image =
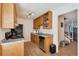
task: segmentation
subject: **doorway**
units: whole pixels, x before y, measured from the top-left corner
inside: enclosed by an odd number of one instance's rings
[[[69,12],[65,14],[59,16],[58,19],[58,39],[59,47],[59,51],[58,55],[69,56],[69,55],[72,56],[74,55],[75,57],[77,54],[77,45],[78,41],[77,43],[78,39],[77,40],[78,31],[77,18],[77,10],[75,10],[70,12]]]

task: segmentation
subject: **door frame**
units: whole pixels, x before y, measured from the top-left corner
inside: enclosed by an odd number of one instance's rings
[[[78,14],[79,16],[78,12],[79,14],[79,9],[75,9],[71,10],[65,13],[58,15],[58,51],[59,49],[59,21],[60,19],[59,18],[60,16],[68,13],[76,10],[77,12],[77,27],[78,25]],[[77,41],[77,56],[78,54],[78,39]],[[77,34],[77,40],[78,38],[78,32]],[[78,29],[79,29],[79,28],[78,27]]]

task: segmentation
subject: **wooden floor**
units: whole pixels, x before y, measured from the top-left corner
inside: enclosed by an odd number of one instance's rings
[[[25,42],[24,45],[24,56],[48,56],[50,55],[45,54],[38,46],[31,42]],[[59,53],[57,54],[51,54],[50,56],[55,56],[53,55],[58,56],[77,56],[77,42],[73,41],[75,42],[71,42],[69,46],[65,48],[63,47],[59,47]]]
[[[64,48],[65,47],[59,47],[59,53],[56,55],[61,56],[77,56],[77,42],[75,41],[73,42],[71,42],[69,46]]]
[[[25,42],[24,49],[24,55],[27,56],[49,56],[49,55],[45,54],[40,48],[39,50],[39,46],[38,48],[34,43],[30,42]],[[77,42],[73,41],[75,42],[71,42],[69,46],[64,48],[65,47],[59,47],[59,53],[58,54],[54,54],[50,55],[50,56],[54,56],[52,55],[59,56],[77,56]]]
[[[33,43],[31,42],[25,42],[24,45],[24,55],[27,56],[46,56],[46,54]]]

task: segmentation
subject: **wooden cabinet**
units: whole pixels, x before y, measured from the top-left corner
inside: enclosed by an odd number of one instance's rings
[[[43,18],[38,17],[40,18],[35,19],[33,22],[33,28],[35,29],[39,29],[42,24],[42,20],[41,19]]]
[[[42,25],[43,29],[51,29],[52,27],[52,13],[53,12],[49,11],[44,14],[35,19],[34,20],[33,24],[34,22],[33,26],[35,27],[32,28],[36,29],[40,29]]]
[[[16,42],[12,43],[6,43],[8,44],[5,43],[1,45],[0,46],[0,56],[24,56],[24,42],[20,42],[14,43]]]
[[[0,56],[2,56],[2,48],[0,44]]]
[[[36,29],[36,22],[37,21],[33,20],[33,28]]]
[[[37,19],[38,21],[37,25],[38,23],[38,29],[40,29],[43,24],[43,17],[42,16]]]
[[[15,5],[11,3],[5,3],[3,4],[2,5],[2,28],[14,28],[15,26]]]
[[[35,43],[36,39],[35,40],[35,35],[31,34],[31,41]]]
[[[40,22],[39,18],[36,19],[37,29],[41,28],[40,27]]]
[[[38,27],[37,20],[34,20],[33,23],[33,27],[34,29],[38,29]]]
[[[51,29],[52,27],[52,12],[51,11],[47,12],[47,13],[43,15],[43,28],[46,29]]]
[[[50,54],[50,45],[52,44],[53,40],[52,41],[52,36],[49,36],[45,38],[44,43],[44,49],[45,53]]]
[[[41,27],[43,24],[43,17],[42,16],[38,19],[41,20],[39,22]]]
[[[2,17],[1,12],[1,3],[0,6],[0,29],[2,24],[1,23],[1,15]]]
[[[53,39],[52,35],[48,35],[43,38],[45,39],[40,39],[39,36],[39,34],[31,34],[31,41],[37,45],[39,47],[40,47],[41,41],[39,40],[44,40],[44,45],[43,43],[44,47],[43,45],[44,48],[42,49],[46,54],[50,54],[50,45],[52,44],[53,40]]]
[[[39,39],[38,35],[32,34],[31,35],[31,41],[37,45],[39,46]]]

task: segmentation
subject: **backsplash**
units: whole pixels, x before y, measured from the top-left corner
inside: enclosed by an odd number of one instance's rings
[[[52,29],[39,29],[40,32],[47,34],[53,34]]]
[[[0,29],[0,41],[4,39],[5,39],[5,33],[11,30],[9,29]]]
[[[53,34],[53,33],[52,29],[38,29],[39,33],[49,34]],[[36,31],[35,29],[34,32]]]

